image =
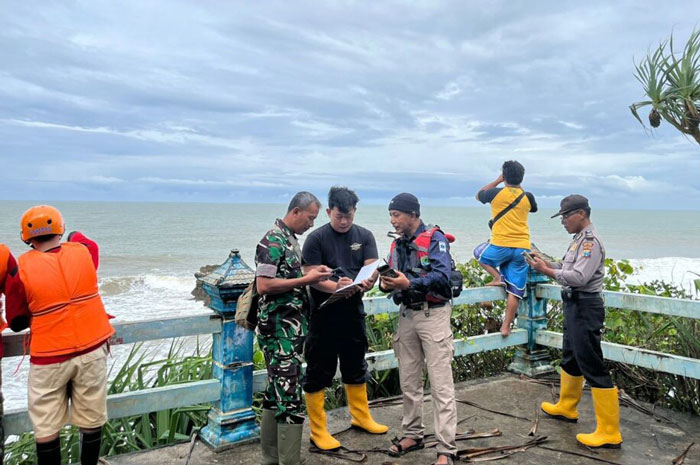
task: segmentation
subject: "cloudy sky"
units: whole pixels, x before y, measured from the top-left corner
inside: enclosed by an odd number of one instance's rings
[[[700,2],[588,1],[321,2],[109,1],[4,1],[0,10],[0,156],[3,168],[0,199],[258,202],[284,202],[297,190],[310,190],[323,196],[331,184],[345,184],[357,190],[365,203],[383,203],[398,191],[412,191],[428,203],[474,205],[473,192],[496,176],[503,161],[516,158],[526,166],[526,186],[546,205],[555,205],[563,195],[574,192],[587,194],[597,206],[633,208],[697,208],[700,203],[700,148],[666,125],[650,134],[632,117],[627,106],[645,98],[632,64],[671,33],[682,43],[700,20]]]

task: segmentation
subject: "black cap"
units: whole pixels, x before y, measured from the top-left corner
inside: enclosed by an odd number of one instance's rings
[[[589,206],[588,199],[582,195],[572,194],[562,199],[560,206],[560,210],[556,214],[551,217],[552,218],[577,210],[582,209],[586,209],[590,208]]]
[[[400,193],[395,196],[391,201],[388,208],[390,210],[395,210],[407,213],[416,213],[419,217],[420,213],[420,205],[418,200],[413,194],[407,193]]]

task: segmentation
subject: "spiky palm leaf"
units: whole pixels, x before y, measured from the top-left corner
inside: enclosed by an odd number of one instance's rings
[[[696,30],[691,35],[681,53],[674,51],[673,37],[661,43],[654,51],[650,51],[639,64],[635,64],[635,77],[642,85],[649,100],[635,103],[629,107],[633,115],[643,126],[645,126],[637,110],[646,106],[652,106],[649,118],[650,125],[655,128],[659,126],[661,119],[668,122],[681,132],[692,137],[700,144],[700,112],[698,108],[700,104],[700,30]]]

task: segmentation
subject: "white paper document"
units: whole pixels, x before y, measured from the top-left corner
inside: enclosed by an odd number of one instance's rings
[[[336,290],[330,297],[319,306],[320,309],[330,304],[346,297],[351,289],[355,287],[359,287],[364,280],[371,278],[380,263],[378,260],[361,268],[353,282],[353,283]]]

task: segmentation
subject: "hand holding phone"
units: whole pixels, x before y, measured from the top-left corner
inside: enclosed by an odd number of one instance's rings
[[[532,255],[526,251],[523,251],[522,254],[528,264],[534,263],[534,259]]]
[[[377,267],[377,270],[381,276],[392,278],[394,278],[398,277],[398,274],[385,262]]]
[[[346,277],[345,271],[342,267],[338,267],[331,270],[331,277],[334,278],[341,278]]]

